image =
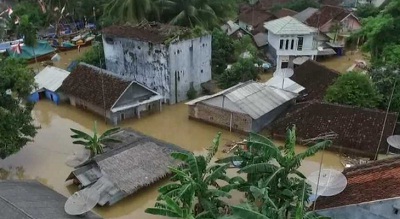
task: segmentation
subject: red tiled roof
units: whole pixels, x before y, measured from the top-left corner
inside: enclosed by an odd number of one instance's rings
[[[275,19],[275,16],[265,10],[262,10],[254,6],[254,8],[249,8],[242,11],[239,15],[239,21],[241,21],[247,24],[252,25],[255,31],[255,32],[259,33],[260,32],[264,32],[264,28],[263,26],[265,22]]]
[[[294,69],[294,74],[291,79],[305,88],[306,90],[301,93],[307,95],[301,99],[304,101],[313,100],[322,100],[325,95],[325,93],[329,86],[333,84],[336,79],[339,75],[339,73],[333,70],[328,68],[317,62],[312,60],[308,60],[300,66]]]
[[[105,70],[100,71],[100,68],[86,64],[80,63],[70,75],[64,80],[62,85],[60,89],[66,94],[76,97],[80,99],[88,102],[103,109],[110,109],[129,85],[132,82],[118,78]],[[104,88],[104,96],[103,93],[102,88]]]
[[[337,195],[329,197],[319,197],[316,203],[316,209],[323,209],[344,206],[348,205],[374,201],[397,197],[400,197],[400,190],[397,188],[400,183],[400,158],[397,157],[381,160],[345,169],[343,172],[349,182],[344,191]]]
[[[178,31],[189,31],[189,29],[183,27],[170,25],[168,24],[164,24],[153,22],[155,23],[148,23],[140,25],[135,26],[127,25],[122,25],[120,26],[116,25],[104,28],[102,31],[102,33],[108,36],[134,39],[148,42],[157,43],[162,43],[169,38]]]
[[[288,16],[293,16],[298,13],[298,12],[285,8],[283,8],[274,13],[275,17],[280,18]]]
[[[317,28],[321,27],[330,21],[333,20],[341,21],[343,19],[351,13],[350,11],[342,7],[335,6],[329,5],[324,5],[315,13],[305,21],[306,24]]]
[[[339,135],[333,141],[335,148],[330,149],[338,149],[342,152],[352,153],[370,157],[374,157],[378,146],[385,118],[386,112],[382,111],[342,105],[312,101],[297,104],[291,107],[288,112],[275,122],[272,126],[272,131],[277,137],[284,136],[287,128],[294,124],[297,128],[297,133],[299,140],[304,139],[309,139],[325,133],[333,132]],[[389,113],[386,122],[383,134],[383,140],[380,144],[380,152],[386,152],[388,147],[386,142],[386,138],[393,134],[398,117],[397,113]]]

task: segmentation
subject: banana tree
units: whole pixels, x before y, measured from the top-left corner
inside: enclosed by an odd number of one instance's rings
[[[77,140],[73,141],[73,144],[83,145],[86,149],[90,150],[92,154],[92,156],[103,153],[104,152],[103,147],[104,147],[103,143],[119,143],[120,141],[116,139],[114,139],[111,135],[115,133],[120,129],[119,127],[110,129],[106,131],[102,134],[98,136],[97,129],[97,123],[95,120],[93,130],[93,134],[92,136],[88,134],[78,130],[74,129],[70,129],[74,134],[70,137]]]
[[[159,201],[154,208],[150,208],[146,210],[147,213],[166,216],[166,212],[176,209],[174,207],[167,207],[162,201],[170,204],[168,206],[172,204],[171,200],[179,206],[179,209],[184,209],[184,211],[174,212],[175,216],[179,218],[217,218],[219,215],[219,207],[223,207],[228,206],[219,198],[223,197],[230,198],[231,196],[228,192],[239,184],[230,184],[231,179],[226,176],[226,170],[230,164],[216,165],[211,164],[213,158],[218,150],[221,133],[218,134],[213,141],[213,145],[209,148],[206,156],[201,155],[197,156],[191,153],[174,152],[170,155],[176,159],[182,161],[183,165],[181,168],[170,168],[174,175],[172,178],[173,183],[167,184],[159,189],[160,194]],[[219,185],[218,181],[224,181],[228,184],[224,186]]]

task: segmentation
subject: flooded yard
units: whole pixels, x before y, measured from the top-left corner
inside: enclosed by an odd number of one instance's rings
[[[318,62],[320,62],[327,67],[331,69],[333,69],[341,73],[345,73],[347,70],[349,68],[354,64],[355,60],[363,60],[368,62],[369,61],[369,57],[365,54],[360,51],[347,51],[344,56],[336,56],[320,59],[318,59]]]
[[[20,151],[4,160],[0,160],[0,179],[36,179],[58,192],[68,197],[73,193],[75,188],[65,184],[65,180],[73,169],[65,165],[66,157],[82,146],[72,144],[70,127],[90,133],[94,121],[98,121],[98,128],[100,132],[112,127],[106,124],[101,116],[96,116],[91,113],[73,107],[67,104],[63,104],[58,106],[49,101],[41,100],[35,107],[33,113],[35,121],[40,128],[33,142],[31,142]],[[189,120],[187,106],[183,103],[171,106],[163,106],[162,112],[144,116],[143,118],[125,121],[120,126],[124,128],[131,128],[159,139],[169,142],[196,153],[202,153],[211,143],[217,132],[222,131],[222,144],[232,141],[240,140],[244,137],[216,127],[198,122]],[[95,210],[105,218],[121,219],[134,218],[160,218],[143,213],[145,209],[153,206],[158,193],[157,188],[168,181],[164,180],[129,197],[111,207],[94,208]],[[339,155],[330,152],[324,152],[323,167],[343,170]],[[301,170],[305,175],[318,170],[321,157],[321,152],[303,163]],[[56,67],[66,68],[71,61],[83,53],[87,48],[83,48],[79,54],[77,50],[59,54],[63,57],[60,62],[55,63]],[[305,147],[297,146],[297,152],[303,151]],[[236,169],[230,169],[229,174],[234,176]],[[262,78],[266,80],[270,76],[266,73]],[[221,157],[225,154],[219,153],[216,157]],[[40,65],[33,67],[44,68]],[[236,199],[241,198],[234,195]]]

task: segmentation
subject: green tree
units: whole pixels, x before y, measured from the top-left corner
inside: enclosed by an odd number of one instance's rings
[[[380,108],[385,110],[388,106],[389,102],[390,102],[390,111],[400,112],[400,90],[398,89],[400,86],[400,80],[399,65],[388,65],[384,67],[380,66],[377,66],[369,70],[369,74],[373,82],[377,88],[382,97],[380,104]],[[392,95],[392,91],[393,93],[392,101],[389,101]]]
[[[234,40],[225,33],[219,29],[216,28],[212,33],[212,70],[213,74],[219,75],[224,72],[228,64],[234,61]]]
[[[225,89],[235,85],[239,83],[240,82],[245,82],[251,80],[255,80],[259,78],[258,73],[259,73],[258,68],[254,65],[257,64],[261,64],[254,58],[239,58],[239,61],[233,64],[230,69],[225,70],[217,79],[220,87]]]
[[[105,12],[104,16],[113,18],[117,20],[121,23],[129,22],[135,24],[142,22],[143,20],[147,20],[149,14],[152,10],[156,10],[155,6],[152,0],[112,0],[105,4],[104,9],[105,7]]]
[[[23,35],[24,39],[24,44],[32,48],[32,52],[34,56],[36,64],[37,62],[37,58],[34,50],[37,44],[37,29],[35,25],[29,20],[29,16],[27,15],[23,15],[20,19],[20,23],[17,30],[20,35]]]
[[[112,134],[116,133],[120,129],[119,127],[110,129],[106,131],[102,134],[98,136],[97,129],[97,123],[95,120],[93,130],[93,136],[90,135],[81,131],[74,129],[70,129],[74,134],[70,137],[77,140],[73,141],[73,144],[83,145],[85,148],[90,150],[92,154],[92,156],[103,153],[103,148],[105,143],[119,143],[120,141],[112,137]]]
[[[380,10],[377,6],[376,8],[373,4],[360,4],[357,8],[356,12],[355,12],[358,17],[361,18],[374,17],[378,15]]]
[[[354,38],[361,37],[365,39],[365,42],[363,46],[363,49],[371,54],[371,60],[374,65],[379,64],[384,64],[386,58],[384,52],[388,48],[390,49],[392,45],[400,45],[400,39],[397,35],[399,34],[400,26],[400,15],[399,11],[400,5],[400,0],[391,0],[386,6],[377,16],[373,17],[369,17],[362,20],[362,29],[353,35]]]
[[[0,158],[3,159],[8,156],[19,151],[28,142],[32,140],[36,133],[36,129],[33,123],[31,112],[33,108],[33,104],[24,101],[30,94],[34,86],[34,75],[32,70],[28,68],[26,64],[21,60],[11,59],[9,58],[4,60],[0,60]]]
[[[105,57],[104,53],[103,46],[102,42],[96,42],[98,43],[94,45],[85,52],[77,61],[82,62],[96,66],[100,68],[106,68],[105,61]]]
[[[219,199],[222,197],[230,197],[229,191],[236,186],[233,184],[229,184],[221,187],[217,182],[219,180],[230,182],[230,178],[226,176],[226,170],[229,164],[215,165],[211,164],[213,158],[217,152],[220,140],[221,132],[213,139],[213,145],[209,148],[206,156],[200,155],[196,156],[190,153],[175,152],[171,154],[172,157],[183,162],[183,168],[170,168],[174,175],[171,180],[175,182],[161,187],[158,191],[161,193],[155,207],[146,209],[146,213],[171,217],[188,219],[197,218],[216,218],[220,215],[217,207],[223,207],[227,205]]]
[[[329,102],[334,103],[349,105],[368,108],[375,108],[379,105],[381,97],[376,87],[370,79],[368,75],[356,72],[350,72],[344,74],[339,77],[333,85],[328,88],[325,96],[325,100]]]

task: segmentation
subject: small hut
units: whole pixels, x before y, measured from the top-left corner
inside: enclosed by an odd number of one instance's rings
[[[142,134],[132,130],[124,129],[113,135],[113,138],[120,140],[120,143],[107,143],[103,154],[97,155],[87,162],[77,168],[68,176],[67,180],[73,180],[75,184],[78,184],[81,189],[90,188],[101,195],[98,204],[102,206],[107,205],[112,205],[126,197],[164,178],[170,174],[169,166],[176,167],[181,164],[169,155],[175,151],[182,151],[184,150],[172,144],[164,142]]]

